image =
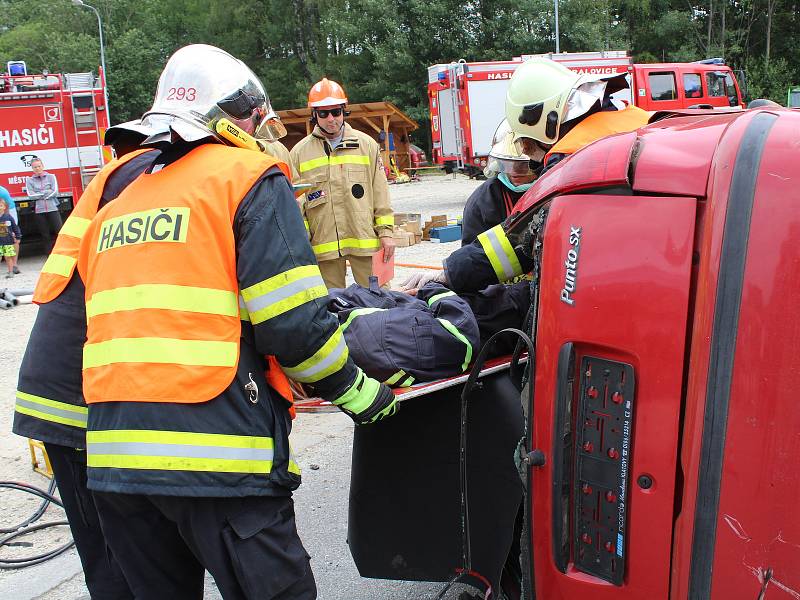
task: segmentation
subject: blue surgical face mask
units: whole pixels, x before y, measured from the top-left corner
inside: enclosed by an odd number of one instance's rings
[[[526,191],[532,186],[533,182],[531,182],[519,185],[514,185],[509,179],[506,173],[502,172],[496,177],[509,189],[514,192],[521,193]]]

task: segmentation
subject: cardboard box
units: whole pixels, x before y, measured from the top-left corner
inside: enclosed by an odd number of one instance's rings
[[[422,233],[422,219],[420,213],[394,213],[394,222],[395,228],[399,228],[412,233]]]
[[[399,236],[395,235],[394,238],[395,246],[399,248],[409,246],[408,238],[404,236]]]
[[[416,235],[417,234],[422,235],[422,228],[421,221],[408,221],[402,225],[403,229],[408,232]]]
[[[396,247],[406,247],[415,244],[415,238],[414,234],[401,229],[395,228],[393,237],[395,242]]]
[[[399,213],[395,212],[394,215],[394,225],[402,225],[406,223],[413,222],[422,223],[422,215],[419,213]]]
[[[432,216],[430,220],[426,221],[424,226],[422,229],[422,240],[431,240],[430,230],[435,227],[442,227],[447,226],[447,215],[436,215]]]

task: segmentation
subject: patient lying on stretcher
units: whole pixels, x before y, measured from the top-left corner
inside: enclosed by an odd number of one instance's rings
[[[329,310],[338,316],[352,359],[368,375],[395,387],[405,387],[416,383],[454,376],[466,371],[485,341],[494,333],[508,327],[521,328],[530,304],[529,282],[525,281],[512,285],[494,285],[480,292],[458,295],[440,284],[432,283],[420,288],[415,296],[379,288],[376,283],[368,289],[355,284],[345,289],[329,290]],[[492,354],[496,356],[511,353],[514,341],[500,342]]]

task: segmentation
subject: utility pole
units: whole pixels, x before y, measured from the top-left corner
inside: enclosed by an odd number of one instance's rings
[[[560,53],[559,28],[558,0],[554,0],[555,24],[555,52]]]
[[[83,2],[83,0],[72,0],[72,3],[76,6],[87,8],[95,13],[98,23],[99,36],[100,52],[101,66],[103,73],[103,85],[105,108],[109,126],[111,125],[110,112],[108,104],[107,81],[107,74],[105,60],[104,44],[102,23],[100,15],[97,9]]]

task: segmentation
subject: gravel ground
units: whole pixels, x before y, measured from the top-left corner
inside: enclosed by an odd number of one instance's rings
[[[320,600],[399,600],[404,598],[425,599],[435,597],[441,585],[363,579],[359,576],[346,545],[346,519],[352,428],[350,420],[340,413],[300,414],[295,424],[292,439],[304,473],[304,484],[296,494],[299,532],[310,554],[318,584]],[[6,340],[0,362],[0,480],[23,481],[45,489],[49,481],[31,470],[27,441],[10,433],[18,369],[37,310],[36,305],[23,305],[0,313]],[[72,550],[49,562],[19,571],[0,571],[0,597],[22,600],[35,598],[43,600],[89,600],[77,554]],[[421,181],[389,186],[395,212],[418,212],[426,219],[435,214],[447,214],[450,219],[461,216],[465,200],[480,183],[462,176],[424,176]],[[459,246],[459,242],[441,244],[424,242],[397,250],[396,263],[441,266],[442,259]],[[35,510],[39,502],[31,496],[0,489],[0,529],[20,522]],[[33,545],[1,550],[0,556],[4,558],[25,556],[57,547],[69,537],[65,528],[57,528],[39,536],[24,538]],[[24,247],[20,264],[21,274],[0,285],[14,289],[33,288],[44,260],[43,256],[26,256]],[[397,285],[416,269],[396,267],[393,285]],[[64,518],[60,509],[49,507],[42,521],[54,521]],[[206,598],[221,598],[212,581],[208,578]],[[456,590],[446,598],[457,598]]]
[[[450,220],[461,217],[466,199],[482,182],[459,175],[423,176],[420,181],[390,186],[393,210],[399,213],[422,213],[423,222],[432,216],[446,214]],[[461,245],[459,241],[446,243],[423,242],[407,247],[397,249],[395,263],[422,265],[441,268],[442,260]],[[392,282],[393,287],[398,287],[401,282],[419,269],[395,266],[395,277]]]

